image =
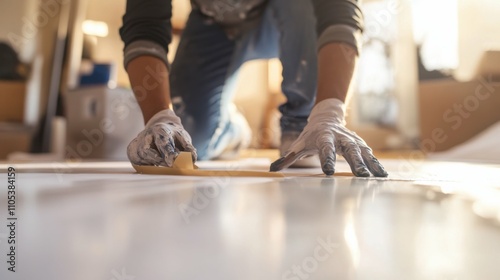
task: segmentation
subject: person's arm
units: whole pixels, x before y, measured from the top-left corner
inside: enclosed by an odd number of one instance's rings
[[[379,162],[373,155],[372,151],[360,137],[345,127],[345,105],[360,49],[360,40],[362,29],[362,14],[356,0],[313,0],[317,20],[318,42],[318,89],[316,103],[310,115],[307,125],[299,137],[292,145],[286,156],[279,159],[271,165],[271,171],[278,171],[291,165],[298,159],[315,154],[319,154],[323,172],[328,175],[332,175],[335,171],[336,153],[341,154],[349,164],[354,175],[362,177],[370,176],[370,172],[377,177],[387,177],[387,173]]]
[[[313,4],[317,20],[318,48],[318,88],[316,104],[328,98],[336,98],[346,103],[347,97],[356,65],[358,56],[361,49],[361,39],[363,27],[363,15],[357,0],[311,0]]]
[[[152,56],[139,56],[128,63],[126,70],[129,76],[129,79],[135,95],[144,117],[144,123],[146,123],[157,113],[166,109],[170,109],[171,107],[169,75],[168,70],[165,64],[162,60]]]
[[[123,18],[123,25],[120,30],[121,37],[125,45],[124,52],[124,66],[127,71],[132,88],[141,109],[144,118],[145,128],[128,146],[127,154],[132,164],[145,165],[162,165],[170,167],[180,151],[191,151],[193,156],[193,161],[196,161],[196,150],[192,145],[190,136],[184,129],[180,120],[171,109],[169,76],[167,56],[168,52],[168,46],[171,41],[171,21],[172,9],[171,0],[127,0],[126,13]]]
[[[171,0],[127,0],[126,7],[126,12],[123,18],[123,24],[120,30],[121,37],[125,45],[124,52],[124,66],[127,71],[132,88],[142,111],[145,124],[156,113],[170,107],[170,93],[168,77],[168,60],[167,62],[168,47],[172,39],[172,28],[171,24],[172,8]]]
[[[352,81],[353,76],[358,56],[356,50],[351,46],[345,43],[332,42],[322,47],[318,53],[318,89],[316,99],[316,104],[328,98],[336,98],[346,103],[346,101]]]

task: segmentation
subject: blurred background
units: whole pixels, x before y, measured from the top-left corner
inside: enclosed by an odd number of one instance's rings
[[[454,160],[500,161],[496,140],[500,138],[500,31],[500,2],[493,0],[365,0],[362,5],[365,15],[364,47],[361,55],[348,113],[348,126],[366,140],[376,151],[418,151],[424,156]],[[126,145],[143,127],[141,114],[131,92],[127,75],[122,66],[123,44],[118,34],[125,8],[126,0],[101,1],[90,0],[1,0],[0,5],[0,127],[0,158],[14,160],[52,159],[56,160],[89,158],[107,160],[126,160]],[[277,60],[261,60],[244,64],[234,102],[247,118],[253,132],[252,149],[271,149],[279,146],[279,113],[276,109],[284,100],[281,90],[281,63]],[[171,61],[190,10],[189,0],[173,0],[173,14],[174,38],[169,56]]]

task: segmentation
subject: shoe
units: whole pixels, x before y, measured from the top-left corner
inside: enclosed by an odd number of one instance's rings
[[[280,153],[280,157],[286,156],[287,152],[293,143],[299,136],[301,132],[295,131],[289,131],[287,132],[282,132],[281,138]],[[315,168],[322,167],[318,155],[312,155],[314,156],[309,156],[302,159],[298,160],[289,167],[293,168]]]
[[[241,112],[239,112],[235,105],[236,104],[231,103],[229,107],[229,131],[226,133],[228,137],[224,137],[228,143],[223,149],[220,154],[214,157],[215,159],[224,160],[233,160],[238,159],[242,150],[246,149],[250,146],[252,138],[252,131],[246,119]]]

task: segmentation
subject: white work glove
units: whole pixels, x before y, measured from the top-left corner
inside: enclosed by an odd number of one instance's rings
[[[147,123],[144,130],[138,134],[136,138],[132,140],[127,149],[127,154],[131,163],[138,165],[151,165],[172,167],[174,161],[181,151],[192,152],[193,162],[197,159],[196,149],[193,147],[191,138],[187,131],[183,128],[180,118],[176,116],[174,112],[168,108],[155,114]]]
[[[342,155],[349,164],[354,175],[360,177],[366,177],[370,176],[370,171],[374,176],[381,177],[386,177],[388,174],[378,160],[374,157],[371,149],[367,146],[366,142],[354,133],[345,127],[345,106],[343,102],[338,99],[333,98],[320,101],[313,109],[308,119],[308,123],[298,138],[291,146],[286,155],[271,164],[270,171],[278,171],[289,166],[298,160],[304,157],[319,154],[322,170],[327,175],[334,175],[335,169],[336,153]]]

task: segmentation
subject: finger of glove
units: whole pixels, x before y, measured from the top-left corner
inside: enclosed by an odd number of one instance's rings
[[[355,176],[360,177],[369,177],[370,173],[367,168],[362,158],[360,149],[356,142],[349,140],[339,143],[342,154],[350,166],[351,170]]]
[[[364,162],[372,174],[377,177],[386,177],[389,175],[388,174],[382,165],[378,160],[373,154],[371,149],[367,146],[364,146],[360,144],[359,146],[361,150],[361,154],[364,161]]]
[[[179,132],[176,133],[176,143],[177,141],[180,145],[182,149],[182,151],[191,152],[193,162],[195,162],[197,158],[197,152],[190,140],[188,135],[184,135],[188,133],[183,133],[179,131]]]
[[[158,165],[162,162],[162,158],[158,152],[153,149],[151,149],[150,144],[145,141],[144,137],[137,137],[128,145],[127,150],[127,155],[131,163],[139,165]]]
[[[319,147],[318,146],[320,160],[321,164],[322,170],[326,175],[330,176],[334,174],[335,172],[336,153],[334,144],[330,141],[331,142],[327,142],[321,143]]]
[[[173,138],[170,133],[163,129],[161,129],[154,134],[155,143],[156,147],[162,156],[166,167],[172,167],[174,161],[178,154],[175,148],[175,142]]]
[[[270,167],[270,171],[273,172],[279,171],[290,166],[291,165],[296,161],[306,155],[307,155],[305,152],[301,151],[299,152],[291,152],[272,163]]]
[[[356,141],[361,150],[361,154],[364,162],[372,174],[377,177],[386,177],[389,175],[386,171],[383,166],[373,154],[372,150],[371,149],[362,138],[357,135],[356,133],[352,132],[352,136]]]

